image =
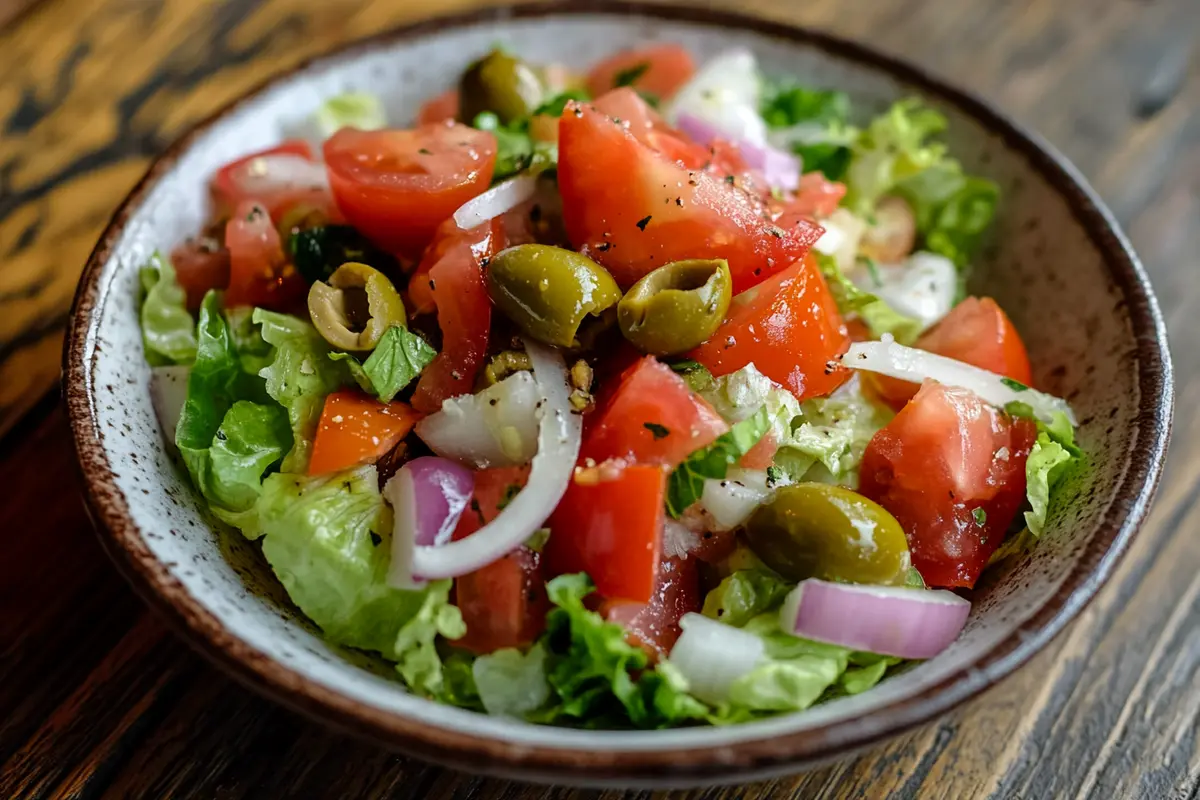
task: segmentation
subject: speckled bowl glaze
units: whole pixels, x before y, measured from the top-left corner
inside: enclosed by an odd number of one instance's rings
[[[87,264],[79,287],[65,351],[65,387],[74,438],[103,544],[131,581],[196,647],[237,678],[290,706],[368,739],[455,767],[529,779],[579,784],[691,785],[766,777],[846,754],[941,714],[1015,670],[1068,623],[1106,580],[1143,520],[1160,474],[1172,411],[1172,380],[1163,324],[1142,267],[1100,201],[1062,157],[978,100],[867,48],[820,34],[726,13],[597,1],[492,11],[421,23],[342,50],[280,77],[216,115],[166,151],[121,206]],[[582,66],[615,49],[654,40],[680,41],[701,59],[738,44],[754,49],[766,70],[849,91],[864,114],[880,110],[899,96],[920,95],[949,116],[951,148],[969,170],[989,175],[1002,185],[1003,206],[975,273],[973,291],[998,298],[1026,339],[1039,386],[1070,399],[1082,421],[1080,436],[1092,468],[1065,489],[1035,550],[991,573],[974,594],[975,608],[963,636],[942,655],[865,693],[798,713],[742,726],[647,732],[580,731],[540,727],[445,707],[411,696],[379,660],[331,646],[288,602],[254,544],[216,526],[194,498],[185,475],[166,454],[150,400],[135,305],[138,266],[156,249],[166,250],[200,227],[207,213],[206,180],[222,162],[273,143],[330,95],[353,89],[381,94],[394,124],[407,123],[421,99],[449,87],[463,65],[499,40],[531,58]]]

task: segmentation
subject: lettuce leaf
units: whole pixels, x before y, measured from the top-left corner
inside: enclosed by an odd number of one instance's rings
[[[543,707],[550,700],[551,690],[546,675],[547,652],[544,643],[538,642],[525,653],[515,648],[505,648],[475,659],[472,671],[475,685],[482,704],[488,714],[521,718]]]
[[[225,311],[225,316],[243,371],[257,376],[260,371],[269,365],[272,359],[272,347],[262,336],[261,326],[253,321],[254,307],[239,306]]]
[[[467,651],[443,645],[444,655],[442,660],[443,666],[442,690],[438,698],[441,702],[460,707],[481,712],[485,712],[473,672],[473,666],[476,659],[475,655]]]
[[[791,420],[790,436],[784,440],[776,454],[775,463],[784,470],[792,481],[815,480],[837,483],[853,487],[857,485],[857,470],[866,447],[876,432],[890,421],[893,412],[866,396],[857,375],[828,397],[810,399],[801,404],[800,414]]]
[[[939,167],[928,169],[896,185],[894,193],[906,199],[914,211],[918,231],[926,249],[946,257],[961,269],[968,265],[993,219],[999,200],[999,187],[990,180],[963,174],[957,163],[946,159]]]
[[[444,679],[441,660],[433,644],[438,634],[455,639],[465,631],[459,610],[448,602],[451,581],[436,581],[420,592],[391,588],[385,581],[389,560],[391,516],[379,493],[377,469],[371,464],[332,474],[312,477],[275,473],[263,481],[262,492],[255,506],[264,555],[295,604],[335,643],[378,652],[397,664],[397,669],[415,693],[433,697],[442,693]]]
[[[1037,437],[1026,462],[1027,498],[1032,509],[1023,515],[1029,532],[1035,538],[1043,532],[1054,490],[1068,473],[1083,464],[1084,452],[1076,445],[1074,428],[1064,412],[1056,412],[1048,425],[1037,418],[1030,407],[1023,403],[1015,402],[1007,405],[1005,410],[1012,416],[1031,419],[1036,422],[1038,429]]]
[[[288,411],[294,440],[292,448],[283,460],[281,471],[292,473],[303,472],[307,465],[313,437],[326,395],[353,380],[347,367],[328,358],[329,346],[311,324],[296,317],[258,308],[252,314],[253,323],[260,325],[262,338],[274,348],[274,357],[258,374],[266,380],[266,393]]]
[[[591,580],[584,573],[558,576],[547,584],[548,595],[555,606],[547,616],[547,631],[543,640],[547,650],[545,672],[552,691],[550,704],[526,717],[532,721],[599,728],[616,727],[659,728],[705,719],[710,712],[707,706],[687,693],[685,680],[666,662],[650,668],[645,651],[626,642],[623,627],[604,621],[599,614],[584,607],[584,598],[595,590]]]
[[[387,330],[366,360],[361,363],[351,354],[333,351],[328,355],[332,360],[344,362],[354,379],[362,389],[376,396],[383,402],[389,402],[402,390],[420,375],[421,371],[436,357],[437,353],[423,338],[400,325],[394,325]]]
[[[813,250],[820,270],[825,278],[840,313],[844,316],[855,314],[866,324],[873,337],[880,338],[885,334],[890,334],[901,344],[911,345],[919,336],[923,328],[921,320],[898,313],[886,302],[874,294],[863,290],[846,278],[835,257]]]
[[[666,494],[667,511],[676,518],[699,499],[703,492],[705,480],[724,478],[728,469],[757,444],[771,428],[772,416],[767,406],[763,404],[753,415],[734,424],[731,429],[708,446],[693,453],[671,473],[668,479]]]
[[[813,89],[793,84],[769,84],[765,86],[760,112],[769,128],[773,129],[771,137],[774,144],[788,147],[801,158],[804,172],[821,171],[829,180],[841,180],[851,160],[851,145],[857,137],[857,131],[848,125],[850,107],[849,96],[843,92]]]
[[[705,598],[702,613],[706,616],[735,627],[741,627],[755,617],[781,605],[785,597],[792,587],[779,576],[765,569],[746,569],[735,571],[723,579]]]
[[[362,130],[375,130],[385,128],[387,124],[386,116],[381,100],[375,95],[363,92],[347,92],[328,99],[314,112],[314,121],[322,139],[328,138],[344,127],[353,127]]]
[[[497,154],[493,176],[493,184],[528,169],[537,173],[556,167],[558,158],[557,144],[533,140],[528,131],[528,119],[515,120],[507,125],[502,124],[498,116],[490,111],[479,113],[471,123],[474,128],[490,132],[497,138]],[[553,110],[553,106],[546,106],[548,110]]]
[[[176,278],[175,270],[169,259],[156,251],[138,273],[143,296],[140,308],[140,322],[145,353],[148,362],[153,366],[191,363],[196,357],[197,343],[195,322],[186,307],[186,295]]]
[[[279,462],[292,445],[292,436],[286,413],[279,405],[239,400],[234,403],[226,413],[209,449],[209,484],[200,487],[203,494],[214,504],[230,511],[244,511],[253,506],[260,493],[262,477],[269,468]]]

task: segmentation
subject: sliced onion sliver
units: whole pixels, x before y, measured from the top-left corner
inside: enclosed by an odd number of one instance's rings
[[[519,371],[481,392],[447,399],[440,410],[417,423],[415,433],[438,455],[473,464],[478,468],[520,465],[529,462],[537,448],[538,424],[535,408],[542,398],[533,375],[526,371]]]
[[[295,154],[273,154],[255,157],[237,174],[238,190],[246,196],[267,195],[288,191],[330,190],[327,171],[324,164]]]
[[[724,479],[709,479],[705,481],[700,503],[716,523],[718,530],[731,530],[739,526],[774,493],[767,485],[767,475],[765,471],[730,468]]]
[[[415,548],[442,546],[449,540],[463,512],[471,499],[474,488],[474,476],[470,469],[447,459],[435,457],[420,457],[405,463],[385,485],[383,495],[392,506],[394,519],[391,555],[387,583],[398,588],[411,589],[420,588],[425,577],[411,571]]]
[[[427,579],[454,577],[472,572],[508,554],[522,544],[550,515],[565,492],[572,478],[580,447],[582,419],[570,406],[567,370],[560,352],[528,340],[526,347],[543,400],[539,421],[538,450],[531,463],[531,470],[527,484],[493,521],[466,538],[437,546],[417,546],[413,555],[413,573]]]
[[[800,159],[796,156],[768,145],[761,145],[750,141],[734,139],[733,143],[737,145],[742,156],[748,166],[761,172],[768,185],[788,190],[794,190],[798,187],[802,166]],[[682,110],[677,116],[676,122],[680,130],[701,144],[706,145],[717,138],[729,138],[716,126],[696,115]]]
[[[971,607],[970,602],[949,591],[834,583],[816,579],[808,579],[799,583],[787,597],[780,611],[780,624],[783,630],[797,636],[862,651],[911,659],[927,659],[936,656],[956,639],[966,623]]]
[[[1002,408],[1013,401],[1027,404],[1038,418],[1047,423],[1052,422],[1054,412],[1063,412],[1074,426],[1077,422],[1076,417],[1066,401],[1030,388],[1013,388],[1004,377],[956,360],[885,340],[877,342],[860,342],[852,344],[841,360],[844,366],[854,369],[877,373],[916,383],[928,378],[947,385],[960,387],[975,393],[986,402]]]
[[[469,230],[509,211],[532,198],[536,192],[537,182],[534,177],[527,175],[519,175],[511,179],[500,183],[462,205],[453,215],[456,224],[463,230]]]
[[[738,679],[751,672],[763,658],[765,649],[763,640],[754,634],[716,621],[697,613],[687,613],[679,620],[682,633],[670,652],[668,659],[687,680],[689,691],[698,698],[715,705],[727,700],[732,686]]]
[[[165,441],[173,446],[175,439],[175,432],[187,394],[187,387],[191,367],[183,365],[155,366],[151,372],[150,388],[152,404],[159,421]]]

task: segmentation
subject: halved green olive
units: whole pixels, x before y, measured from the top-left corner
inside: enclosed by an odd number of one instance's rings
[[[308,309],[314,325],[329,344],[346,351],[372,351],[388,327],[406,324],[405,309],[401,297],[389,279],[381,272],[365,264],[350,262],[342,265],[330,276],[328,283],[317,281],[312,284],[308,297]]]
[[[809,577],[869,584],[904,585],[911,561],[905,533],[895,518],[878,504],[849,489],[821,483],[801,483],[780,488],[770,503],[757,509],[746,522],[745,533],[752,549],[770,567],[789,580],[799,581]]]
[[[577,347],[581,327],[591,316],[590,325],[609,325],[614,317],[613,308],[620,299],[620,290],[612,276],[602,267],[580,253],[548,245],[526,244],[512,247],[498,253],[488,263],[485,276],[488,292],[495,305],[524,333],[542,342],[562,347]]]
[[[727,262],[722,259],[686,260],[669,263],[647,274],[630,288],[618,305],[618,322],[625,337],[644,352],[662,356],[682,353],[695,348],[712,336],[723,320],[731,302],[731,276]]]
[[[542,103],[545,93],[544,86],[536,71],[518,58],[498,50],[494,50],[486,56],[470,65],[460,79],[460,119],[469,124],[482,112],[491,111],[505,124],[527,116]]]

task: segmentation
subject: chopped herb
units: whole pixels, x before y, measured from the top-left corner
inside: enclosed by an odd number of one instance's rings
[[[653,217],[648,215],[636,223],[637,227],[641,230],[644,231]]]
[[[589,94],[583,90],[576,89],[563,92],[552,97],[544,102],[533,111],[531,116],[543,115],[557,117],[561,117],[565,110],[566,105],[571,101],[585,102],[591,99]]]
[[[647,72],[651,66],[649,62],[640,62],[618,72],[614,77],[613,82],[613,87],[616,88],[631,86]]]
[[[679,360],[668,365],[676,374],[680,375],[694,392],[701,393],[712,387],[714,379],[710,371],[703,365],[693,360]]]
[[[426,148],[423,147],[418,150],[418,154],[425,155],[432,155],[432,152]]]
[[[784,471],[780,466],[772,465],[766,469],[768,487],[772,487],[779,483],[786,476]]]
[[[663,425],[651,422],[645,422],[644,427],[652,433],[655,440],[659,440],[665,438],[670,434],[670,430]]]
[[[1021,392],[1029,390],[1029,387],[1022,383],[1013,379],[1006,377],[1002,377],[1000,382],[1015,392]]]
[[[521,491],[523,487],[519,484],[510,484],[505,487],[503,495],[497,505],[497,511],[503,511],[517,496]]]
[[[982,527],[986,524],[987,518],[987,514],[985,509],[979,507],[972,510],[972,515],[977,526]]]

